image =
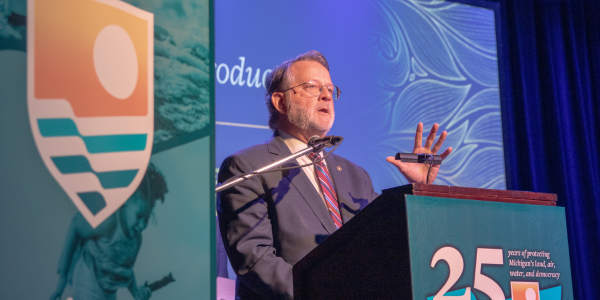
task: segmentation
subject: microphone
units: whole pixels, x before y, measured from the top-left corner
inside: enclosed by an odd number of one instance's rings
[[[315,141],[321,137],[317,135],[313,135],[315,136],[310,137],[307,143],[309,145],[313,144],[314,142]]]
[[[307,144],[311,146],[313,146],[320,143],[324,143],[324,147],[326,148],[331,147],[337,145],[342,141],[343,141],[343,137],[339,136],[326,136],[322,138],[318,137],[320,136],[314,135],[316,136],[313,136],[309,139]]]
[[[402,162],[411,163],[422,163],[436,165],[441,165],[442,163],[442,157],[439,155],[426,154],[422,153],[421,154],[405,153],[397,153],[395,157],[396,160],[401,160]]]

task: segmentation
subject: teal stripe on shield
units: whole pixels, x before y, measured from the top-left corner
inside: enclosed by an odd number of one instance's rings
[[[79,156],[71,156],[51,157],[52,160],[62,174],[91,173],[96,175],[104,189],[121,188],[129,186],[137,174],[138,170],[125,170],[101,172],[95,172],[92,168],[86,157],[78,155]]]
[[[55,119],[37,119],[40,132],[43,137],[61,137],[78,136],[83,140],[88,152],[92,154],[117,152],[138,151],[142,151],[146,148],[147,134],[133,134],[111,135],[88,136],[84,136],[80,134],[74,121],[68,118],[59,118]]]
[[[95,215],[105,207],[106,207],[106,202],[101,194],[97,192],[86,192],[82,193],[78,193],[78,197],[79,196],[90,211],[91,213]]]

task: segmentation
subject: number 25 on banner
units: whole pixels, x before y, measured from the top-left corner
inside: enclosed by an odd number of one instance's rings
[[[431,262],[431,267],[434,268],[438,261],[442,260],[446,261],[449,267],[449,275],[447,281],[434,297],[433,300],[471,300],[471,288],[467,287],[463,296],[447,296],[445,295],[459,279],[462,274],[464,267],[464,261],[462,255],[456,248],[447,246],[439,249],[434,255]],[[491,278],[482,274],[481,269],[483,264],[499,265],[503,265],[503,253],[502,249],[484,248],[477,248],[474,281],[473,288],[478,290],[486,294],[493,300],[505,300],[504,294],[500,286]]]

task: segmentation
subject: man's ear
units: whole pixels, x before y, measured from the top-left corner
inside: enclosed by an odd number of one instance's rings
[[[274,92],[271,96],[271,101],[275,109],[281,114],[285,114],[286,112],[286,107],[285,102],[286,100],[285,93],[279,92]]]

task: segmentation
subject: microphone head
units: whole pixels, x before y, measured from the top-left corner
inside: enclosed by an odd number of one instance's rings
[[[340,136],[326,136],[322,138],[319,138],[321,137],[315,135],[315,136],[311,137],[308,142],[308,145],[315,145],[321,143],[324,147],[328,148],[336,145],[340,143],[344,139]]]
[[[334,145],[338,145],[336,144],[342,143],[340,142],[344,139],[340,136],[332,136],[331,143]]]
[[[327,136],[325,137],[316,141],[317,142],[323,142],[325,143],[325,147],[328,148],[336,145],[340,143],[344,139],[340,136]]]
[[[312,144],[318,139],[321,137],[317,135],[313,135],[315,136],[310,137],[307,143],[307,144],[311,145]]]

